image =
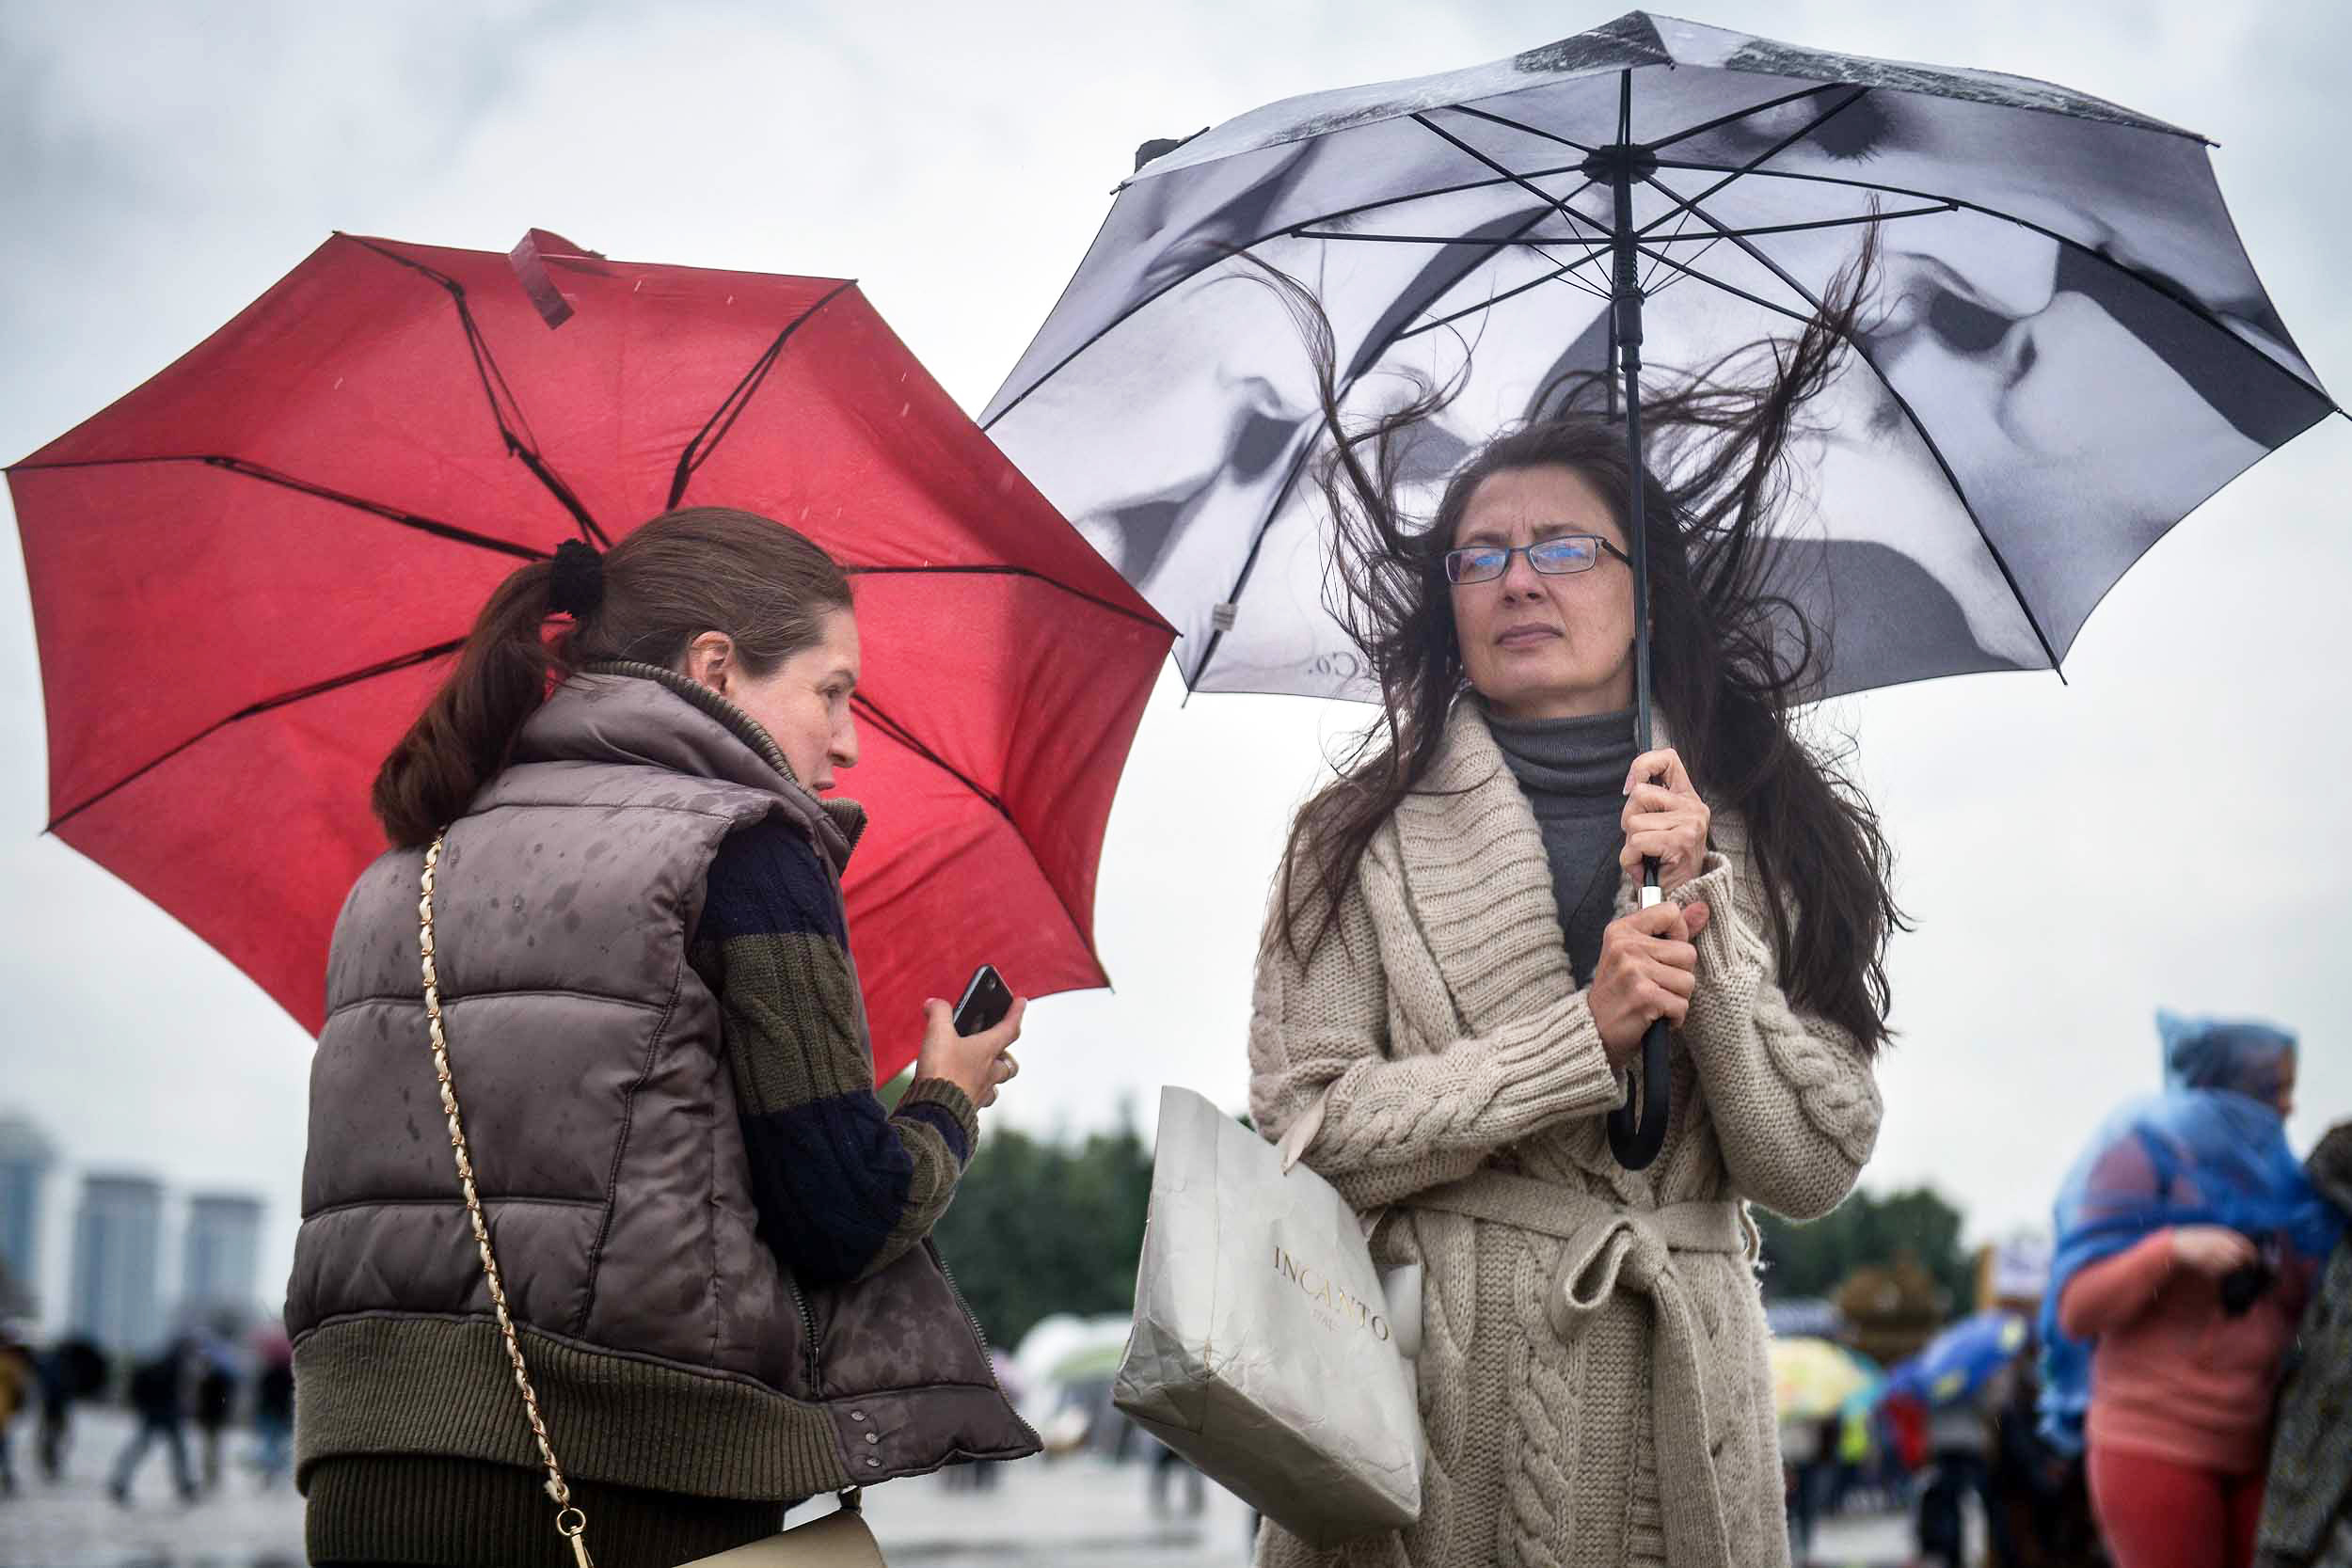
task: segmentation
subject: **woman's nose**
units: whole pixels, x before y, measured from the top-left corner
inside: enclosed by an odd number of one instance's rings
[[[1539,592],[1539,574],[1535,571],[1528,555],[1524,550],[1518,550],[1507,556],[1500,585],[1505,595],[1513,597],[1532,595]]]
[[[853,720],[846,720],[835,732],[828,752],[835,768],[846,768],[855,767],[860,752],[859,739]]]

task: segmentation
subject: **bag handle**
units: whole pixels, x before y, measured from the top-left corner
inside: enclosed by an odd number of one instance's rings
[[[1333,1085],[1327,1085],[1307,1109],[1283,1133],[1277,1146],[1281,1172],[1287,1175],[1299,1161],[1317,1136],[1325,1119]]]
[[[1286,1176],[1298,1164],[1318,1134],[1325,1121],[1330,1098],[1337,1085],[1335,1081],[1324,1088],[1307,1109],[1283,1133],[1277,1145],[1280,1172]],[[1368,1245],[1374,1240],[1380,1226],[1390,1212],[1390,1206],[1384,1205],[1358,1213],[1359,1227]]]
[[[426,850],[421,880],[421,967],[430,1042],[442,1106],[445,1112],[460,1183],[494,1309],[530,1426],[548,1476],[546,1489],[558,1507],[555,1528],[570,1546],[579,1568],[595,1568],[584,1540],[585,1513],[574,1503],[554,1452],[515,1330],[478,1193],[449,1062],[436,966],[433,898],[437,867],[446,834],[437,836]]]

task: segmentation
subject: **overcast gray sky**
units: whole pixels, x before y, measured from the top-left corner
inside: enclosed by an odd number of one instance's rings
[[[9,219],[0,230],[0,455],[20,457],[111,401],[206,335],[337,229],[498,249],[535,224],[624,259],[854,277],[956,397],[977,410],[1018,356],[1090,239],[1135,147],[1295,92],[1469,65],[1577,32],[1619,13],[1619,3],[1209,0],[1147,8],[1027,0],[993,4],[511,3],[470,6],[30,4],[0,7],[0,155]],[[2114,1101],[2154,1083],[2154,1006],[2270,1014],[2305,1037],[2298,1148],[2352,1109],[2352,1052],[2341,1016],[2352,909],[2329,806],[2352,765],[2338,673],[2352,544],[2344,526],[2352,423],[2331,420],[2229,489],[2157,546],[2090,620],[2067,676],[1980,676],[1876,694],[1836,708],[1902,856],[1899,893],[1920,925],[1892,955],[1899,1042],[1881,1069],[1888,1111],[1868,1185],[1932,1181],[1965,1208],[1979,1237],[2035,1223],[2087,1126]],[[269,1200],[265,1294],[291,1255],[310,1040],[242,975],[121,884],[39,830],[46,817],[40,683],[20,555],[0,550],[0,1104],[32,1112],[67,1150],[51,1199],[46,1281],[61,1294],[72,1190],[93,1165],[258,1192]],[[1093,1127],[1171,1081],[1242,1104],[1250,951],[1283,825],[1330,742],[1364,710],[1275,698],[1182,696],[1171,675],[1148,711],[1109,830],[1096,917],[1116,991],[1049,1000],[1031,1012],[1024,1076],[995,1116],[1033,1129]],[[2352,318],[2339,291],[2352,229],[2340,199],[2352,9],[2327,0],[2215,6],[2203,0],[1710,0],[1683,14],[1797,42],[2051,78],[2205,133],[2244,239],[2301,348],[2341,400],[2352,385]]]

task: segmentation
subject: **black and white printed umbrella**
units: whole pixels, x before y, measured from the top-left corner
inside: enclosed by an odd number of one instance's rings
[[[1544,409],[1546,391],[1580,371],[1639,384],[1637,364],[1694,371],[1737,345],[1797,330],[1875,230],[1881,251],[1864,323],[1790,454],[1807,504],[1782,509],[1771,580],[1828,637],[1823,695],[1952,673],[2058,668],[2090,611],[2133,562],[2215,490],[2335,408],[2271,307],[2225,210],[2201,137],[2093,97],[2022,77],[1854,57],[1636,12],[1558,43],[1466,71],[1292,99],[1242,115],[1185,141],[1128,179],[1073,280],[981,420],[1003,449],[1182,633],[1175,654],[1192,689],[1376,697],[1323,595],[1327,535],[1308,465],[1320,428],[1313,366],[1282,298],[1243,250],[1312,288],[1331,320],[1344,408],[1375,415],[1405,396],[1404,370],[1463,388],[1413,454],[1429,500],[1479,439]],[[1662,1134],[1662,1092],[1643,1108]]]
[[[1737,343],[1796,330],[1876,222],[1882,245],[1872,325],[1812,412],[1820,432],[1795,453],[1815,506],[1788,509],[1784,578],[1835,637],[1829,694],[1969,671],[2057,668],[2092,608],[2134,560],[2213,491],[2334,407],[2270,306],[2225,209],[2201,137],[2106,102],[2024,78],[1840,55],[1639,12],[1553,45],[1470,70],[1282,101],[1206,130],[1125,181],[1095,243],[1029,349],[981,417],[995,440],[1182,633],[1176,657],[1193,689],[1370,697],[1343,632],[1321,606],[1323,529],[1306,462],[1318,428],[1311,365],[1280,297],[1232,252],[1243,248],[1314,288],[1331,317],[1351,408],[1372,414],[1400,396],[1393,369],[1470,373],[1422,457],[1434,496],[1454,458],[1534,407],[1560,372],[1610,368],[1615,149],[1625,148],[1649,367],[1694,369]]]

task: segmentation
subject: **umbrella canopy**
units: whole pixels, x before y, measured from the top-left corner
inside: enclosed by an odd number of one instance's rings
[[[1775,1417],[1782,1421],[1823,1419],[1867,1397],[1881,1382],[1880,1374],[1860,1356],[1833,1342],[1815,1337],[1772,1338],[1768,1348],[1773,1382]]]
[[[960,412],[850,282],[611,261],[536,230],[510,256],[336,235],[222,329],[141,388],[8,471],[32,594],[48,714],[51,830],[173,913],[315,1030],[330,926],[354,876],[383,846],[366,803],[375,767],[422,705],[494,584],[569,536],[606,542],[673,505],[723,504],[766,515],[807,533],[853,574],[865,654],[861,764],[844,782],[873,817],[847,879],[852,945],[875,1025],[878,1076],[912,1059],[921,998],[949,994],[984,960],[1031,996],[1105,983],[1091,946],[1091,910],[1102,832],[1133,731],[1171,632]]]
[[[1184,633],[1179,664],[1194,689],[1375,696],[1355,650],[1321,602],[1327,531],[1304,477],[1318,428],[1312,367],[1283,300],[1240,250],[1312,287],[1332,322],[1344,409],[1369,417],[1403,401],[1406,373],[1462,378],[1460,395],[1411,453],[1428,499],[1471,446],[1511,422],[1546,412],[1562,376],[1611,371],[1629,283],[1653,370],[1692,369],[1809,317],[1875,227],[1882,254],[1866,324],[1793,452],[1807,507],[1786,508],[1774,580],[1831,639],[1825,693],[1979,670],[2056,668],[2093,607],[2135,559],[2210,493],[2333,407],[2270,305],[2227,214],[2201,138],[2085,94],[2017,77],[1848,56],[1637,12],[1593,31],[1482,67],[1287,100],[1216,126],[1151,162],[1125,183],[1076,276],[981,420],[1003,448]]]
[[[1912,1394],[1930,1405],[1948,1404],[1973,1398],[1992,1378],[2014,1360],[2029,1342],[2027,1321],[2016,1313],[1989,1309],[1971,1315],[1942,1331],[1916,1355],[1899,1365],[1888,1374],[1889,1389]]]
[[[1125,1354],[1126,1340],[1123,1335],[1116,1340],[1107,1339],[1074,1350],[1054,1364],[1046,1375],[1049,1382],[1070,1384],[1113,1378]]]

